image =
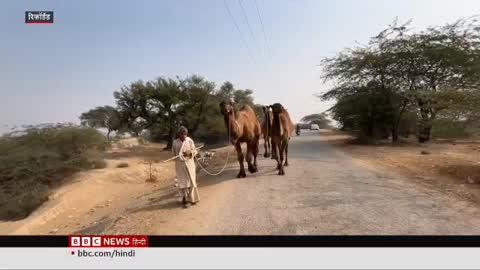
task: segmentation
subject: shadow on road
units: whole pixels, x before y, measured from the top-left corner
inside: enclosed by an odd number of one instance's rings
[[[245,167],[247,176],[244,178],[236,178],[239,171],[239,166],[237,162],[231,164],[226,168],[224,172],[219,175],[215,176],[209,175],[202,171],[198,175],[198,185],[200,188],[222,183],[226,181],[236,180],[241,181],[247,181],[251,179],[257,178],[261,176],[273,175],[277,175],[276,165],[276,161],[262,157],[258,159],[259,164],[258,167],[258,172],[251,174],[247,169],[247,163],[245,163]],[[210,169],[214,172],[218,172],[219,169]]]
[[[172,199],[159,203],[150,204],[145,206],[129,210],[129,213],[147,212],[151,211],[160,210],[171,209],[178,208],[182,208],[182,205],[180,201],[173,197],[172,198]]]
[[[269,159],[263,158],[259,158],[259,167],[258,165],[259,172],[252,174],[247,171],[247,178],[236,178],[239,170],[239,166],[237,162],[229,164],[225,170],[220,175],[214,176],[209,175],[202,171],[197,174],[197,183],[200,190],[200,194],[202,194],[202,189],[211,186],[233,180],[242,181],[260,181],[259,177],[266,176],[277,175],[276,164],[274,160]],[[139,205],[126,209],[127,213],[132,214],[140,212],[144,212],[169,209],[182,208],[180,197],[176,188],[172,186],[167,186],[142,196],[146,201],[142,199]],[[219,168],[211,168],[210,170],[214,173],[218,172]]]
[[[147,201],[139,205],[126,209],[127,213],[132,214],[140,212],[170,209],[177,208],[181,208],[182,206],[178,197],[178,191],[173,187],[167,186],[156,191],[158,192],[147,194],[148,198],[145,198]]]

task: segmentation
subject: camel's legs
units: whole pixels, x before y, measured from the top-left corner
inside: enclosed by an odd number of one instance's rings
[[[254,171],[257,172],[258,172],[257,156],[258,156],[259,150],[259,138],[256,138],[256,139],[252,146],[253,150],[252,152],[254,160]]]
[[[278,175],[283,175],[285,174],[284,169],[283,163],[284,159],[284,154],[285,148],[287,144],[286,141],[282,140],[280,144],[279,151],[280,160],[279,165],[279,170]]]
[[[278,148],[273,139],[271,141],[271,150],[272,148],[271,155],[271,159],[273,159],[277,160],[278,154],[276,150],[278,149],[276,148]]]
[[[260,138],[257,138],[253,146],[253,166],[255,166],[255,172],[258,172],[258,167],[257,160],[258,152],[260,152]]]
[[[280,164],[278,151],[280,150],[280,147],[275,143],[273,139],[272,140],[272,159],[276,159],[274,160],[277,161],[277,169],[280,169]]]
[[[266,158],[270,157],[271,147],[269,137],[267,134],[265,137],[264,135],[264,149],[265,147],[264,157]]]
[[[246,160],[248,165],[248,169],[250,173],[254,173],[255,171],[255,169],[252,162],[253,152],[253,144],[250,142],[247,143],[247,147]]]
[[[288,159],[288,153],[289,139],[286,141],[285,152],[285,162],[284,166],[288,167],[289,166]]]
[[[238,141],[235,145],[236,150],[237,154],[238,161],[240,166],[240,170],[237,176],[237,178],[242,178],[246,177],[246,173],[244,167],[244,156],[242,150],[241,145]]]

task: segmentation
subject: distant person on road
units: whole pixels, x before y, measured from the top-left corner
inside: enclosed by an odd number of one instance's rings
[[[182,202],[185,209],[191,204],[196,204],[199,200],[199,194],[196,182],[196,171],[194,158],[197,154],[194,142],[188,135],[188,130],[182,126],[178,132],[178,138],[174,140],[172,147],[173,154],[178,157],[175,161],[175,169],[178,186],[183,196]]]

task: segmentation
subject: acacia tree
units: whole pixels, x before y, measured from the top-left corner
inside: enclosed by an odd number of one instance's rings
[[[369,92],[373,98],[378,95],[383,96],[381,106],[387,105],[388,110],[383,110],[387,115],[383,119],[390,128],[393,142],[397,140],[399,128],[403,113],[410,107],[416,109],[420,118],[418,139],[421,143],[429,140],[433,121],[442,110],[448,109],[449,104],[445,102],[445,95],[467,91],[478,91],[480,75],[480,28],[475,18],[459,20],[455,23],[440,27],[433,27],[417,33],[411,33],[407,28],[408,24],[399,26],[395,23],[375,37],[365,47],[346,50],[334,57],[325,59],[322,63],[324,67],[323,79],[336,81],[337,86],[321,96],[323,99],[352,97]],[[378,112],[377,103],[373,103],[368,107],[370,112]],[[343,109],[346,103],[342,103]]]
[[[161,77],[148,82],[137,81],[114,92],[120,122],[135,136],[139,136],[142,131],[149,130],[151,139],[158,140],[167,140],[167,148],[171,147],[176,131],[181,124],[187,127],[191,136],[195,136],[198,130],[205,139],[211,138],[216,139],[223,137],[224,129],[223,119],[218,111],[218,101],[232,98],[240,104],[253,104],[252,90],[236,90],[231,83],[225,82],[217,92],[213,82],[209,81],[198,75],[194,75],[183,79],[178,77],[174,79]]]
[[[425,142],[429,140],[433,122],[441,111],[451,108],[454,104],[445,101],[456,97],[464,91],[478,90],[480,74],[479,64],[480,40],[480,27],[475,18],[461,19],[454,23],[439,27],[432,27],[417,33],[411,33],[404,27],[399,28],[391,27],[382,32],[379,36],[386,48],[391,52],[394,59],[393,74],[398,78],[397,82],[403,92],[416,107],[420,119],[418,137],[419,142]]]
[[[180,90],[180,82],[174,79],[161,77],[153,81],[147,82],[146,86],[148,90],[147,95],[147,110],[150,114],[149,121],[151,126],[157,123],[163,123],[167,133],[167,144],[166,148],[170,150],[174,138],[176,130],[180,124],[180,118],[182,111],[183,100],[185,99],[184,94]]]
[[[248,105],[252,107],[252,108],[255,106],[253,96],[253,90],[249,89],[241,90],[243,89],[235,89],[235,88],[231,82],[227,81],[220,87],[220,89],[216,92],[216,96],[222,101],[231,100],[240,105]]]
[[[88,111],[89,112],[82,113],[80,117],[81,123],[83,125],[94,128],[104,128],[108,130],[106,135],[108,142],[110,139],[110,135],[112,131],[120,131],[122,128],[122,124],[120,114],[114,107],[110,106],[100,106],[102,107],[97,107]]]
[[[204,78],[197,75],[193,75],[185,79],[179,79],[180,83],[180,89],[183,93],[184,98],[182,108],[182,124],[186,126],[189,130],[190,135],[194,136],[201,124],[206,122],[207,118],[207,114],[214,106],[215,110],[218,106],[209,101],[213,99],[213,95],[215,90],[215,83],[205,80]]]
[[[127,86],[123,86],[120,90],[113,93],[117,106],[117,110],[119,111],[121,122],[125,124],[127,130],[135,136],[139,136],[142,131],[149,126],[150,115],[146,107],[147,97],[147,92],[145,84],[143,81],[136,81]]]
[[[398,140],[399,123],[408,101],[398,86],[397,79],[393,73],[393,68],[395,64],[393,54],[383,46],[383,41],[375,37],[368,46],[346,50],[331,58],[325,58],[322,62],[324,72],[322,76],[325,80],[330,80],[336,83],[334,87],[319,97],[325,100],[332,99],[341,100],[330,111],[334,113],[334,119],[348,125],[342,128],[352,128],[360,131],[362,135],[374,138],[379,130],[383,137],[391,132],[393,143]],[[356,116],[351,118],[346,112],[351,114]],[[340,118],[347,118],[343,122]]]
[[[252,90],[236,90],[231,83],[225,82],[217,92],[214,83],[198,75],[194,75],[186,78],[168,78],[160,77],[155,80],[146,82],[138,81],[124,87],[120,91],[113,93],[122,119],[133,133],[137,136],[142,130],[149,129],[151,138],[166,140],[167,144],[166,148],[170,148],[176,131],[181,124],[189,129],[190,136],[194,136],[201,127],[203,135],[213,132],[218,133],[219,126],[223,127],[223,123],[218,110],[218,101],[231,98],[242,104],[253,103]]]
[[[217,92],[216,95],[221,101],[233,99],[235,89],[232,83],[228,81],[225,81]]]
[[[327,118],[327,114],[325,113],[321,113],[319,114],[312,114],[304,116],[300,121],[306,123],[311,124],[315,124],[319,125],[320,128],[325,128],[329,127],[331,121]]]

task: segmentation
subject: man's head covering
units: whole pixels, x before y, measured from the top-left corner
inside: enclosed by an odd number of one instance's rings
[[[178,135],[187,134],[188,134],[188,129],[186,127],[182,126],[178,129]]]

